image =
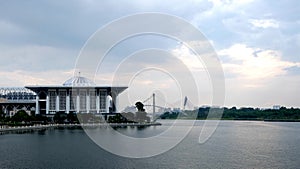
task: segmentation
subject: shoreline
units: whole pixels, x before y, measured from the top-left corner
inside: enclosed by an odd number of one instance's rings
[[[300,122],[300,119],[254,119],[248,118],[250,119],[245,118],[241,118],[229,119],[218,119],[214,118],[208,119],[194,119],[188,118],[184,119],[185,118],[181,119],[160,119],[163,120],[202,120],[200,121],[209,120],[213,120],[228,121],[256,121],[271,122]]]
[[[0,133],[13,132],[20,132],[33,131],[37,131],[44,130],[52,128],[52,129],[67,128],[82,128],[80,129],[88,128],[92,128],[103,127],[105,128],[109,126],[112,127],[142,127],[155,126],[159,126],[163,124],[156,122],[154,123],[103,123],[97,124],[93,123],[89,124],[50,124],[44,125],[26,126],[15,126],[11,127],[5,126],[1,126],[0,131]]]

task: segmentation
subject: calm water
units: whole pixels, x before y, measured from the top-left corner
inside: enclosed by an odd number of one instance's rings
[[[196,125],[187,137],[176,147],[165,153],[154,157],[141,159],[134,159],[126,158],[114,155],[100,148],[87,137],[83,130],[76,129],[72,130],[47,130],[43,132],[36,132],[21,134],[10,134],[0,135],[0,168],[26,168],[30,169],[41,168],[45,169],[56,168],[144,168],[160,168],[164,169],[177,168],[299,168],[300,164],[300,123],[285,123],[234,121],[222,121],[213,136],[204,144],[198,144],[198,137],[204,121],[197,121]],[[169,126],[172,121],[164,121],[165,125],[158,127],[151,127],[144,129],[128,128],[119,130],[123,133],[139,137],[151,135],[151,133],[158,133]]]

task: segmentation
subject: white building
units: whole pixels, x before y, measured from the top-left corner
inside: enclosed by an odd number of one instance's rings
[[[113,102],[113,112],[117,112],[117,96],[128,87],[98,86],[90,80],[84,77],[79,76],[75,76],[65,81],[62,85],[54,86],[42,85],[44,86],[25,86],[25,88],[29,89],[36,93],[35,104],[35,108],[36,114],[52,115],[58,112],[63,112],[68,113],[72,112],[77,113],[104,113],[109,112],[107,109],[106,102],[108,94],[111,93]]]
[[[278,110],[282,107],[279,105],[274,105],[273,108],[274,110]]]
[[[33,113],[35,109],[34,107],[35,103],[35,93],[32,91],[23,87],[1,87],[0,90],[0,107],[1,111],[5,113],[5,115],[10,117],[14,116],[17,111],[22,110],[26,111],[30,116],[32,111]]]

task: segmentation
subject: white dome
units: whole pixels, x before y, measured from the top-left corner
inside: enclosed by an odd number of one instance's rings
[[[92,81],[84,77],[78,76],[74,76],[76,77],[73,77],[69,79],[63,83],[63,86],[96,86],[96,84]]]

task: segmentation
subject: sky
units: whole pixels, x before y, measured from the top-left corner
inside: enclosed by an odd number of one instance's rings
[[[82,48],[90,37],[98,30],[118,18],[139,13],[150,12],[158,12],[176,16],[185,20],[197,28],[207,39],[213,47],[223,68],[225,80],[225,95],[224,106],[230,107],[234,106],[241,107],[271,107],[275,105],[290,107],[300,107],[300,18],[298,14],[300,10],[300,2],[296,0],[279,0],[275,1],[267,0],[194,0],[178,1],[180,0],[165,1],[152,0],[146,1],[132,0],[122,1],[116,0],[96,1],[92,0],[80,1],[69,1],[36,0],[23,1],[14,0],[10,1],[0,1],[0,86],[5,87],[32,85],[48,85],[61,84],[67,79],[73,76],[77,58]],[[146,35],[126,40],[113,49],[105,61],[107,67],[115,62],[122,60],[122,55],[128,56],[139,50],[147,48],[157,48],[166,50],[175,55],[196,75],[196,83],[201,95],[199,100],[194,102],[194,105],[210,105],[213,99],[210,78],[204,71],[195,72],[194,68],[204,68],[201,64],[196,65],[192,59],[193,53],[182,44],[164,37]],[[161,98],[175,103],[176,98],[183,97],[174,83],[172,78],[166,73],[153,69],[146,72],[141,76],[136,76],[126,85],[130,86],[124,97],[128,98],[130,104],[140,97],[137,93],[142,93],[144,97],[150,95],[155,90]],[[109,83],[111,75],[107,69],[98,75],[98,84]],[[166,67],[181,63],[170,62],[170,58],[156,58],[157,64],[161,64]],[[146,59],[132,59],[131,63],[138,65],[142,64]],[[144,89],[147,85],[152,87],[148,90]],[[185,56],[185,59],[180,59],[180,56]]]

